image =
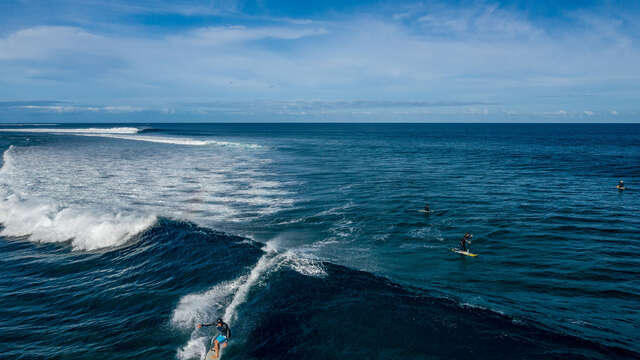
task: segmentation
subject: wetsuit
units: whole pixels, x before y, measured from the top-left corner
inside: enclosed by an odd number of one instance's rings
[[[216,329],[218,330],[219,334],[213,340],[217,340],[219,344],[222,344],[231,338],[231,334],[230,330],[229,325],[223,322],[219,325],[215,323],[207,324],[202,324],[202,326],[209,326],[216,325]]]
[[[467,251],[467,241],[470,237],[465,236],[461,239],[460,243],[461,251]]]

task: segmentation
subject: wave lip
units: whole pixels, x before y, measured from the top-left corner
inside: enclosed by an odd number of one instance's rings
[[[114,127],[112,128],[12,128],[14,129],[6,128],[0,128],[0,132],[20,132],[43,133],[58,133],[81,134],[136,134],[141,130],[134,127]]]
[[[70,241],[74,250],[95,250],[103,248],[123,245],[133,236],[143,231],[155,223],[155,216],[141,216],[122,214],[105,214],[97,213],[88,209],[62,208],[54,204],[32,200],[24,201],[14,194],[6,197],[0,201],[0,223],[3,227],[0,235],[17,237],[22,236],[27,236],[33,241],[47,243],[63,242]]]

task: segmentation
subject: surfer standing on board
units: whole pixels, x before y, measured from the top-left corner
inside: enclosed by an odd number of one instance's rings
[[[213,340],[214,344],[213,345],[215,348],[216,354],[220,354],[219,353],[221,343],[223,347],[226,347],[231,336],[230,327],[220,318],[218,318],[215,323],[207,324],[197,324],[197,328],[205,327],[215,325],[219,333]]]
[[[470,244],[472,244],[471,243],[470,239],[474,236],[468,233],[465,233],[465,234],[461,240],[460,243],[460,247],[461,251],[465,252],[469,251],[467,249],[467,243]]]

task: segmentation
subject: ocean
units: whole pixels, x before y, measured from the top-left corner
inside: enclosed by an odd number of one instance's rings
[[[221,317],[230,324],[232,337],[222,359],[640,359],[640,125],[606,124],[44,124],[0,125],[0,359],[203,359],[214,329],[195,326]],[[474,235],[470,250],[479,256],[467,257],[451,252],[466,231]],[[628,190],[615,189],[622,178]],[[428,202],[432,213],[418,212]]]

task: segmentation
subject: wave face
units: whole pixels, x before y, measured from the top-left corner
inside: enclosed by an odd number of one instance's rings
[[[615,125],[229,125],[133,125],[104,127],[138,129],[135,133],[91,133],[96,126],[56,126],[85,132],[0,132],[0,304],[0,352],[10,358],[68,357],[85,358],[95,353],[107,358],[201,359],[206,351],[213,329],[196,329],[195,324],[223,317],[232,327],[233,339],[224,359],[408,358],[467,359],[523,358],[530,359],[640,359],[638,269],[640,193],[632,190],[640,175],[640,133],[637,126]],[[450,251],[464,231],[474,232],[476,258],[462,258]],[[415,211],[429,201],[434,211],[428,216]],[[623,177],[630,191],[618,192],[613,187]]]

